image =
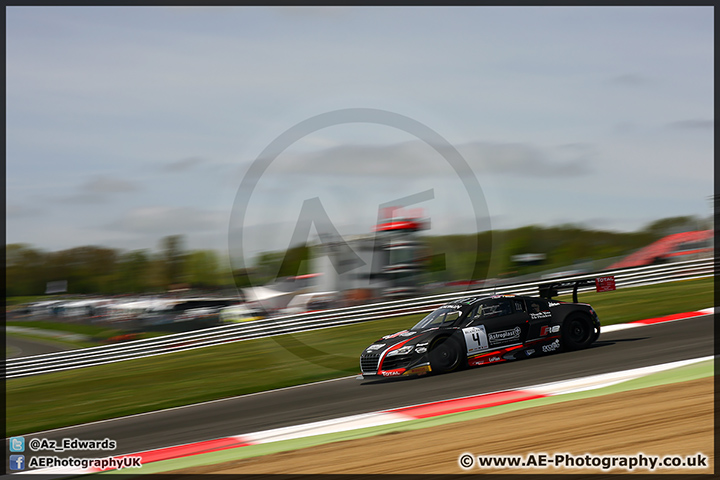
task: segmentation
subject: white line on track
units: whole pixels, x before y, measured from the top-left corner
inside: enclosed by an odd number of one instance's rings
[[[558,395],[578,392],[602,388],[638,378],[648,375],[705,361],[711,360],[715,357],[711,355],[703,357],[661,364],[621,371],[595,375],[574,379],[548,383],[530,387],[523,389],[547,395]]]

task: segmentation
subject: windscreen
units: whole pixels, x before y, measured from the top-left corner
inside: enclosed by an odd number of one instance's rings
[[[463,313],[458,309],[446,308],[439,308],[428,315],[410,329],[416,331],[429,328],[452,325]]]

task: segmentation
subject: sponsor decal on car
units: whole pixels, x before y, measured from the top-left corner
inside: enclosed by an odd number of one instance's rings
[[[405,369],[396,369],[398,370],[381,371],[381,375],[387,377],[401,376],[403,374],[404,370]]]
[[[503,360],[504,359],[499,356],[495,355],[496,356],[488,357],[486,356],[470,360],[469,363],[470,366],[478,366],[493,363],[495,363]]]
[[[542,345],[542,350],[544,353],[548,353],[556,350],[560,348],[560,342],[558,338],[551,343],[547,345]]]
[[[459,309],[463,308],[463,305],[453,304],[448,304],[440,307],[440,308],[455,309]]]
[[[552,316],[551,312],[547,311],[541,311],[543,312],[534,313],[530,313],[530,318],[533,319],[539,319],[552,317]]]
[[[470,355],[474,353],[479,352],[488,348],[488,341],[486,331],[484,325],[479,325],[481,326],[469,327],[462,329],[465,339],[467,347],[467,354]]]
[[[422,375],[431,372],[431,366],[429,365],[421,365],[423,366],[418,366],[406,371],[402,374],[403,376],[418,375]]]
[[[561,326],[557,325],[552,326],[546,325],[541,327],[540,332],[540,336],[545,336],[551,333],[555,333],[559,332]]]
[[[515,340],[519,339],[521,334],[521,330],[519,326],[513,329],[494,332],[489,333],[488,336],[489,341],[491,344],[504,343],[511,340]]]
[[[553,307],[561,305],[561,303],[557,302],[550,302],[549,305],[549,307]]]
[[[407,330],[402,330],[404,331],[397,332],[393,334],[382,337],[384,339],[390,339],[395,338],[399,336],[406,336],[402,334],[404,334],[408,332]]]

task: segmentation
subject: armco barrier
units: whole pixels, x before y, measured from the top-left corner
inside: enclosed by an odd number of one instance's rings
[[[110,345],[10,359],[6,363],[6,378],[13,378],[130,360],[234,342],[285,334],[302,332],[376,320],[388,317],[428,312],[453,299],[471,295],[505,294],[537,295],[539,285],[549,282],[545,281],[508,285],[395,301],[264,319],[241,324],[231,324],[194,331]],[[679,280],[709,277],[713,276],[714,267],[712,258],[655,266],[649,266],[553,279],[553,281],[567,281],[594,277],[600,275],[615,275],[617,289]],[[591,286],[578,291],[592,290]]]

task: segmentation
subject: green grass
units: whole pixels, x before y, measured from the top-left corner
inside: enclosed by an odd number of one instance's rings
[[[10,321],[6,322],[6,326],[15,326],[41,330],[63,332],[84,335],[89,338],[85,340],[73,340],[65,338],[55,338],[42,335],[35,335],[30,331],[21,333],[15,332],[6,332],[7,335],[43,341],[53,343],[71,348],[82,348],[107,344],[110,338],[128,333],[127,331],[110,328],[106,325],[91,325],[69,322],[55,322],[27,320],[29,321]],[[138,339],[149,338],[167,334],[169,332],[143,332],[138,335]]]
[[[77,340],[72,340],[60,338],[56,338],[39,335],[27,334],[29,333],[6,332],[6,337],[15,337],[35,341],[36,343],[47,344],[65,350],[71,350],[81,348],[85,348],[105,344],[105,342],[100,342]]]
[[[357,325],[241,342],[113,364],[10,380],[6,381],[7,397],[7,434],[12,435],[192,403],[355,374],[359,372],[359,352],[381,335],[395,328],[395,324],[411,325],[420,315],[400,319],[384,320]]]
[[[55,322],[27,320],[29,321],[10,321],[6,322],[6,326],[13,326],[33,328],[38,329],[59,331],[86,335],[90,337],[106,337],[120,334],[124,332],[119,330],[108,328],[107,326],[89,325],[80,323],[64,322]]]
[[[14,435],[120,416],[356,374],[359,370],[359,352],[382,335],[411,327],[423,315],[413,315],[290,335],[240,342],[106,365],[11,380],[6,381],[7,399],[7,436]],[[712,278],[621,290],[599,294],[580,294],[580,301],[592,303],[604,324],[632,321],[650,317],[690,311],[713,306],[713,285]]]
[[[649,286],[629,288],[622,288],[615,291],[598,293],[596,292],[578,293],[579,302],[590,304],[596,312],[603,325],[622,323],[695,310],[714,306],[713,278],[705,278],[693,280],[685,280]],[[557,296],[558,300],[572,301],[572,295]]]
[[[21,332],[5,332],[9,336],[14,336],[43,342],[53,344],[71,349],[95,346],[105,344],[107,339],[114,336],[123,333],[117,330],[110,329],[106,326],[87,325],[83,324],[73,323],[38,321],[7,321],[5,326],[13,326],[26,328],[36,330],[50,331],[84,335],[86,339],[57,338],[39,334],[35,335],[32,330]]]

